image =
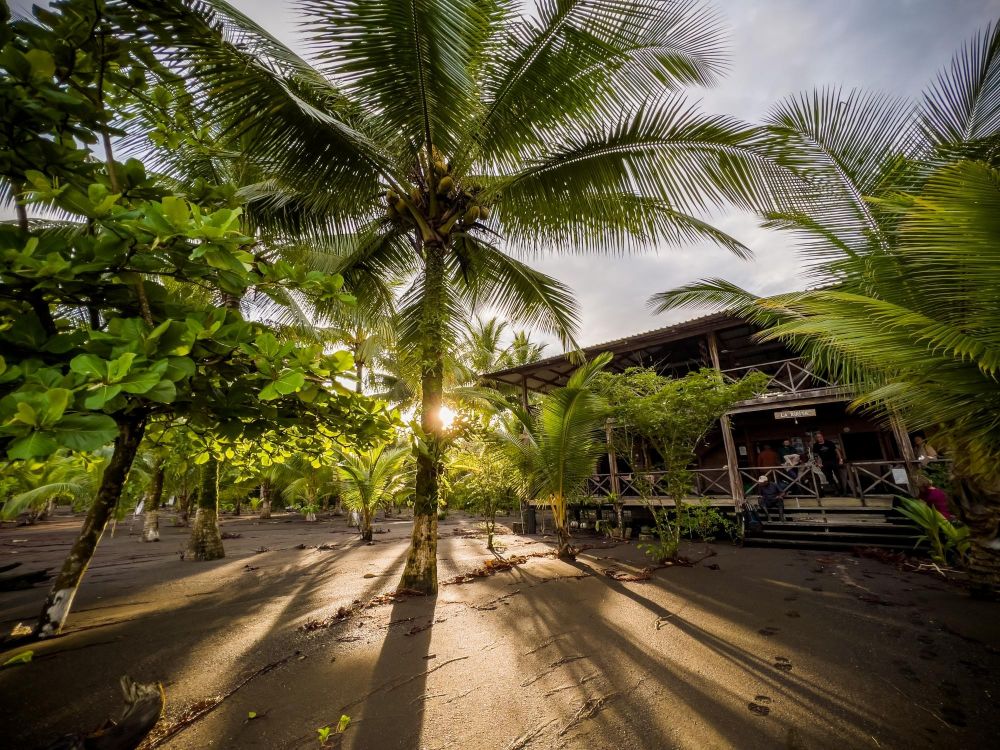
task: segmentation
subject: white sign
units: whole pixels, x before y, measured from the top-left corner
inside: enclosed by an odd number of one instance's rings
[[[908,478],[906,470],[902,468],[892,468],[892,478],[894,483],[898,485],[904,485],[908,486]]]
[[[816,416],[816,409],[801,409],[799,410],[788,410],[776,411],[774,414],[775,419],[794,419],[812,417]]]

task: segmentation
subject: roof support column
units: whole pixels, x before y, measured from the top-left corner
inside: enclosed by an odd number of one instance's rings
[[[725,414],[720,419],[720,429],[726,454],[728,478],[736,513],[740,512],[744,498],[742,482],[740,478],[737,453],[729,415]],[[707,335],[708,350],[713,367],[721,374],[721,365],[717,337],[714,331],[710,331]]]
[[[615,502],[620,502],[620,490],[617,466],[617,459],[613,441],[613,428],[612,419],[606,420],[606,438],[607,454],[609,462],[610,492],[617,498]]]

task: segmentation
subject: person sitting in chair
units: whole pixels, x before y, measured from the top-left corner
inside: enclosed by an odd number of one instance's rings
[[[773,508],[777,508],[779,516],[779,521],[784,522],[784,498],[785,494],[779,486],[766,475],[762,475],[758,478],[755,490],[760,498],[760,504],[766,520],[770,521],[769,511]]]

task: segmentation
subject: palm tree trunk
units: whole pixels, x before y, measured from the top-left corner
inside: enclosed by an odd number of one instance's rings
[[[85,573],[107,524],[118,504],[126,478],[133,462],[145,430],[146,419],[144,414],[118,417],[118,435],[115,440],[113,454],[103,474],[97,495],[88,512],[82,528],[45,601],[34,634],[40,638],[52,637],[60,633],[70,610],[81,580]]]
[[[271,519],[271,486],[270,481],[265,479],[262,482],[260,486],[260,508],[259,519]]]
[[[187,552],[187,558],[203,561],[220,559],[225,557],[218,521],[218,460],[212,457],[203,467],[196,514],[192,529]]]
[[[444,285],[444,247],[428,243],[425,247],[425,263],[422,320],[422,354],[421,371],[422,403],[421,424],[424,435],[415,448],[417,468],[415,483],[413,528],[410,548],[400,583],[401,588],[414,590],[427,594],[436,593],[438,588],[436,560],[441,437],[440,411],[443,391]]]
[[[186,527],[188,524],[189,511],[191,496],[189,492],[185,491],[178,496],[177,502],[178,512],[175,526],[179,527]]]
[[[158,511],[161,503],[164,483],[164,474],[163,461],[158,459],[154,467],[148,501],[145,512],[142,538],[144,542],[160,541]]]
[[[361,535],[364,542],[371,542],[373,539],[373,535],[372,520],[373,512],[365,508],[362,511],[362,520]]]
[[[567,516],[567,508],[565,500],[561,498],[553,498],[550,504],[553,512],[553,518],[556,529],[558,544],[557,553],[557,557],[561,559],[575,559],[575,552],[570,544],[570,534]]]
[[[970,545],[968,571],[974,594],[990,597],[1000,596],[1000,481],[990,484],[973,481],[964,476],[958,460],[955,467],[957,490],[954,500],[959,519],[969,528]]]

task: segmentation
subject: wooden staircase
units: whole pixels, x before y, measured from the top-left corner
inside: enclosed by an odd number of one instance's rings
[[[914,551],[919,534],[909,522],[887,504],[882,507],[831,507],[828,502],[821,507],[785,508],[785,522],[778,521],[776,514],[772,512],[770,522],[761,515],[763,529],[756,532],[747,531],[744,541],[744,546],[792,547],[814,549],[850,549],[856,547],[877,547],[902,551]]]

